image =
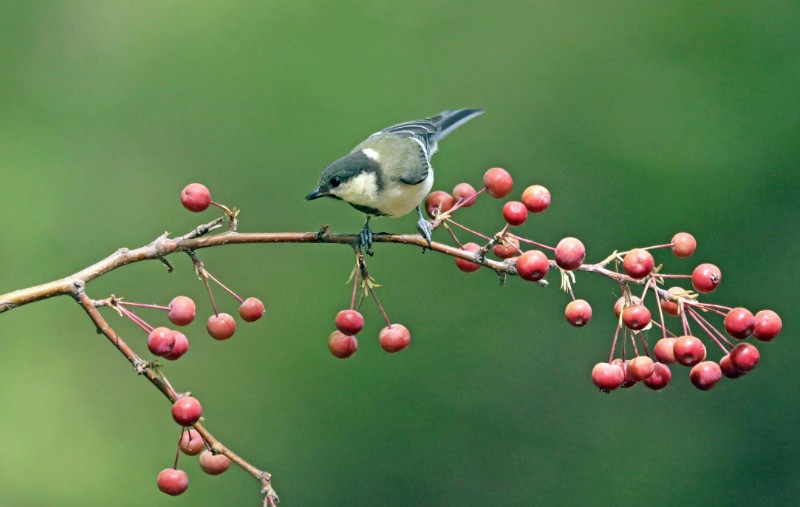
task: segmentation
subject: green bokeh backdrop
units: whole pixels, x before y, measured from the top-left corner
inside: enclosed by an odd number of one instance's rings
[[[689,230],[701,241],[695,257],[685,262],[661,255],[666,270],[686,272],[702,260],[720,265],[725,279],[713,302],[779,310],[785,334],[762,350],[762,363],[752,375],[702,393],[690,387],[686,370],[676,369],[672,387],[658,394],[643,388],[601,396],[588,381],[589,369],[608,354],[614,323],[608,309],[620,290],[607,281],[579,275],[576,291],[594,304],[595,318],[586,329],[571,329],[560,316],[567,299],[552,274],[547,290],[515,280],[501,287],[490,271],[462,276],[447,257],[381,244],[370,264],[390,316],[412,329],[412,347],[391,357],[378,349],[379,313],[368,304],[360,351],[350,361],[333,360],[324,346],[336,312],[348,304],[352,255],[346,247],[288,245],[228,247],[201,252],[210,271],[244,294],[264,297],[268,316],[224,343],[212,342],[198,322],[190,328],[191,352],[166,370],[178,389],[190,389],[203,401],[209,429],[248,459],[272,472],[284,505],[628,505],[786,505],[800,502],[800,462],[796,298],[800,141],[800,9],[795,2],[462,2],[443,0],[388,2],[243,1],[13,2],[0,3],[0,156],[2,224],[0,293],[68,275],[121,247],[141,246],[165,230],[183,234],[213,214],[191,215],[178,206],[178,192],[188,181],[206,182],[216,200],[241,208],[242,231],[307,231],[329,222],[335,231],[356,231],[363,218],[339,202],[303,202],[322,168],[376,129],[450,108],[483,107],[488,112],[443,142],[436,159],[437,188],[450,189],[463,179],[477,185],[485,168],[507,166],[520,184],[544,183],[555,197],[550,210],[529,220],[522,232],[549,244],[569,234],[583,238],[592,261],[620,249],[666,242],[678,230]],[[155,474],[171,462],[178,433],[165,401],[98,335],[73,301],[62,297],[1,315],[0,506],[170,505],[260,505],[257,484],[239,469],[216,478],[202,475],[193,459],[181,460],[191,477],[189,492],[173,500],[155,490]],[[187,258],[178,257],[170,276],[157,261],[130,266],[88,285],[90,296],[164,303],[179,292],[203,297]],[[498,203],[485,201],[463,214],[462,221],[489,233],[501,226]],[[140,351],[145,341],[133,326],[107,312],[107,316]],[[378,229],[414,232],[413,217],[375,222]]]

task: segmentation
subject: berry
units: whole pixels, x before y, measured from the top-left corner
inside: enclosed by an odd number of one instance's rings
[[[181,426],[186,427],[194,425],[200,418],[202,414],[202,408],[200,402],[195,398],[191,396],[185,396],[177,400],[173,405],[172,412],[173,419]]]
[[[455,262],[458,268],[463,271],[468,273],[476,271],[480,269],[481,265],[467,260],[459,258],[455,258]],[[481,247],[475,243],[470,242],[463,245],[462,250],[470,252],[479,252],[481,249]]]
[[[642,381],[649,388],[653,390],[659,390],[667,386],[671,379],[671,370],[666,365],[659,362],[655,362],[654,365],[653,373]]]
[[[476,201],[475,197],[477,193],[474,187],[468,183],[462,182],[455,186],[452,193],[453,198],[458,202],[459,200],[462,207],[471,207]]]
[[[182,470],[169,468],[163,470],[158,474],[157,483],[159,490],[169,495],[174,496],[182,494],[188,487],[188,476],[186,472]]]
[[[631,296],[630,300],[630,304],[626,305],[625,296],[621,296],[615,303],[614,308],[615,317],[619,318],[620,314],[622,311],[624,306],[636,305],[642,303],[640,298],[636,296]]]
[[[530,212],[537,213],[543,211],[549,207],[551,200],[551,196],[548,189],[540,185],[533,185],[528,187],[523,191],[521,199],[523,203]]]
[[[213,315],[208,318],[207,325],[207,331],[215,340],[225,340],[231,337],[235,333],[236,327],[236,323],[232,316],[226,313],[220,313],[217,315]]]
[[[559,241],[555,250],[555,259],[557,264],[561,269],[568,270],[573,270],[579,267],[584,262],[586,255],[586,251],[584,245],[579,239],[572,237],[566,237]]]
[[[624,325],[630,329],[637,331],[645,328],[650,324],[651,318],[651,312],[643,305],[639,304],[636,304],[625,307],[622,313],[622,320]]]
[[[519,247],[519,240],[511,236],[505,236],[501,242],[494,245],[493,250],[494,255],[502,259],[507,259],[513,257],[522,253]]]
[[[194,320],[196,313],[196,309],[194,301],[190,298],[185,296],[176,296],[170,303],[168,317],[172,323],[178,326],[184,326],[189,324]]]
[[[205,449],[199,458],[199,465],[204,472],[210,475],[218,475],[226,471],[231,466],[231,460],[223,454],[214,455],[211,451]]]
[[[686,292],[683,288],[675,286],[667,290],[666,297],[660,300],[660,304],[663,311],[669,315],[674,316],[680,316],[680,309],[679,304],[668,299],[672,298],[676,298],[680,294]]]
[[[408,346],[410,342],[410,333],[406,327],[401,324],[395,324],[397,323],[384,327],[379,334],[379,340],[381,348],[387,352],[394,353],[402,350]]]
[[[691,277],[693,286],[699,293],[709,293],[715,290],[721,281],[721,271],[714,265],[707,262],[696,267],[693,272]]]
[[[444,213],[450,210],[455,204],[455,199],[449,193],[442,191],[435,191],[429,194],[425,202],[425,208],[428,215],[432,218],[441,213]]]
[[[692,255],[696,248],[696,239],[689,233],[682,232],[674,235],[671,242],[673,254],[677,257],[682,258],[686,258]]]
[[[208,208],[211,202],[211,197],[208,188],[201,184],[197,183],[193,183],[185,186],[181,193],[181,204],[188,210],[194,212],[201,212]]]
[[[650,377],[654,371],[654,363],[650,357],[646,356],[637,356],[630,360],[627,367],[628,376],[637,381],[641,381]]]
[[[673,349],[676,338],[670,337],[666,337],[658,340],[655,345],[654,350],[654,355],[659,362],[667,364],[675,362],[676,360]]]
[[[328,347],[331,354],[340,359],[346,359],[353,355],[358,350],[358,340],[353,336],[347,335],[338,330],[331,333],[328,339]]]
[[[172,348],[168,353],[163,356],[165,359],[172,360],[176,360],[183,356],[187,352],[189,348],[189,344],[188,339],[184,334],[178,331],[173,331],[175,338],[175,342]]]
[[[497,198],[504,198],[511,192],[513,185],[513,179],[509,173],[504,169],[495,167],[487,170],[483,177],[483,182],[490,196]]]
[[[570,302],[566,307],[565,312],[565,316],[567,320],[572,326],[579,327],[585,326],[590,320],[592,316],[592,309],[589,303],[581,298]]]
[[[693,366],[704,360],[706,356],[706,349],[703,343],[696,337],[688,335],[684,335],[676,339],[673,345],[673,353],[677,362],[685,366]]]
[[[266,311],[263,303],[259,298],[251,297],[243,301],[239,309],[239,316],[246,322],[254,322],[260,319]]]
[[[722,373],[725,377],[733,379],[743,376],[745,372],[738,370],[733,364],[730,359],[730,354],[727,354],[721,358],[719,362]]]
[[[700,390],[707,391],[714,387],[721,378],[722,375],[720,366],[716,363],[712,361],[703,361],[692,368],[690,372],[690,379],[693,385]]]
[[[364,325],[364,319],[360,312],[353,310],[342,310],[336,315],[335,322],[336,328],[342,333],[346,335],[355,335],[363,329]]]
[[[734,338],[743,339],[747,338],[753,331],[755,324],[755,320],[753,314],[745,308],[737,307],[729,311],[724,320],[724,327],[727,333]]]
[[[771,310],[763,310],[758,312],[755,316],[753,335],[755,338],[761,341],[771,341],[774,337],[778,335],[782,328],[782,321],[778,314]]]
[[[619,365],[601,362],[594,366],[591,373],[592,381],[600,390],[607,392],[614,390],[620,387],[623,382],[625,375],[623,369]]]
[[[179,442],[179,446],[182,452],[185,454],[193,456],[199,454],[205,447],[205,443],[199,432],[194,429],[189,429],[182,432]]]
[[[760,354],[758,350],[754,345],[747,343],[738,343],[730,352],[729,357],[731,365],[737,370],[744,373],[750,372],[757,364],[760,358]]]
[[[641,249],[633,249],[626,254],[623,260],[623,268],[630,277],[637,280],[645,277],[651,273],[654,267],[654,260],[652,255],[647,250]]]
[[[630,372],[628,371],[628,367],[630,360],[623,361],[621,358],[618,358],[613,360],[612,364],[617,365],[622,368],[624,374],[624,378],[621,387],[626,389],[631,388],[636,385],[638,381],[630,375]]]
[[[527,220],[528,210],[521,202],[515,201],[509,201],[504,204],[503,209],[503,216],[507,223],[513,226],[518,226],[523,224]]]
[[[516,263],[516,268],[520,277],[529,281],[537,281],[545,277],[549,269],[549,262],[545,254],[537,250],[529,250],[520,255]]]
[[[174,347],[176,340],[175,334],[171,329],[164,327],[156,327],[148,334],[147,345],[149,350],[154,354],[158,356],[163,356],[169,353]]]

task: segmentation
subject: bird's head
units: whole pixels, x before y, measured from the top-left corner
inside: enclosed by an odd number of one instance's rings
[[[339,159],[323,170],[317,187],[306,196],[305,200],[311,200],[327,196],[342,200],[352,204],[370,203],[377,199],[382,187],[380,165],[375,159],[366,155],[362,149]]]

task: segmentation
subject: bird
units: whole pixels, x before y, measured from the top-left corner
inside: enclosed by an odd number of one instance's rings
[[[460,109],[444,111],[428,118],[396,124],[374,133],[355,147],[349,154],[333,162],[323,170],[317,186],[304,199],[311,200],[326,197],[342,200],[367,216],[359,236],[359,245],[372,256],[372,232],[369,226],[370,219],[379,216],[399,217],[407,214],[416,208],[419,219],[417,225],[419,232],[431,247],[431,226],[422,214],[421,204],[432,188],[434,175],[431,158],[438,148],[438,142],[454,130],[485,111],[481,109]]]

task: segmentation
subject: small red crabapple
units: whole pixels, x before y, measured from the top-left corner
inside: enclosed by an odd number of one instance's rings
[[[602,362],[596,364],[593,368],[591,373],[592,381],[600,390],[608,392],[617,389],[622,385],[625,375],[623,369],[618,365]]]
[[[612,364],[617,365],[622,368],[624,374],[624,378],[622,383],[620,387],[627,389],[634,387],[638,382],[636,379],[631,376],[628,370],[628,366],[631,360],[622,360],[621,358],[617,358],[612,361]]]
[[[623,260],[623,268],[625,271],[631,278],[639,280],[644,278],[651,273],[654,267],[654,260],[652,255],[646,249],[632,249],[626,254]]]
[[[509,173],[504,169],[496,167],[487,170],[483,177],[483,182],[490,196],[497,198],[504,198],[511,192],[513,185],[513,179]]]
[[[355,310],[348,309],[338,312],[335,319],[335,324],[337,329],[344,334],[349,335],[355,335],[363,329],[364,325],[364,319],[361,313]]]
[[[455,200],[453,196],[443,191],[434,191],[426,197],[425,206],[427,214],[432,218],[441,213],[444,213],[450,210],[455,204]]]
[[[745,339],[753,332],[755,324],[755,319],[752,313],[747,309],[740,307],[736,307],[729,311],[724,320],[724,327],[727,333],[734,338]]]
[[[650,377],[654,371],[654,363],[650,357],[646,356],[639,356],[632,358],[628,364],[627,370],[630,377],[637,381],[641,381]]]
[[[263,303],[260,299],[253,297],[249,297],[241,303],[239,310],[240,317],[246,322],[254,322],[260,319],[265,314],[265,308]]]
[[[210,475],[218,475],[228,470],[231,464],[231,460],[223,454],[214,455],[210,450],[204,450],[199,458],[199,465],[204,472]]]
[[[538,281],[545,277],[549,269],[549,262],[545,254],[537,250],[529,250],[520,255],[516,263],[516,268],[519,276],[525,280],[532,281]]]
[[[729,355],[729,359],[732,366],[739,371],[745,373],[750,372],[757,364],[760,358],[760,354],[757,348],[751,344],[747,343],[740,343],[734,346]]]
[[[207,321],[207,331],[215,340],[225,340],[231,337],[235,333],[236,327],[236,323],[232,316],[226,313],[220,313],[217,315],[211,315]]]
[[[460,258],[455,258],[455,262],[458,268],[463,271],[468,273],[476,271],[480,269],[482,265]],[[462,250],[470,252],[479,252],[481,249],[481,247],[475,243],[470,242],[463,245]]]
[[[199,432],[194,429],[190,429],[183,431],[179,442],[179,446],[182,452],[185,454],[193,456],[199,454],[205,447],[205,442]]]
[[[502,241],[493,246],[492,250],[495,256],[502,259],[507,259],[513,257],[522,253],[519,247],[519,240],[511,236],[505,236]]]
[[[523,191],[521,200],[530,212],[537,213],[543,211],[549,207],[551,200],[551,196],[548,189],[540,185],[531,185]]]
[[[329,335],[328,342],[328,348],[332,355],[340,359],[346,359],[353,355],[358,350],[358,340],[353,336],[344,334],[340,331],[336,330]]]
[[[392,353],[398,352],[406,348],[410,342],[410,332],[404,325],[395,323],[387,326],[382,329],[379,334],[379,341],[381,348],[387,352]]]
[[[667,364],[675,362],[676,360],[673,349],[676,338],[672,337],[664,337],[657,341],[654,348],[654,355],[659,362]]]
[[[560,240],[555,249],[555,259],[557,264],[561,269],[568,270],[573,270],[581,266],[585,260],[586,252],[584,245],[579,239],[572,237],[567,237]]]
[[[777,313],[771,310],[762,310],[755,315],[753,335],[758,341],[770,341],[778,335],[782,328],[782,323],[781,319]]]
[[[717,266],[709,263],[704,263],[696,267],[693,272],[691,278],[693,287],[700,293],[709,293],[715,290],[721,281],[721,272]]]
[[[474,187],[468,183],[463,182],[456,185],[453,189],[452,196],[458,202],[460,199],[462,207],[470,207],[475,203],[476,199],[475,197],[477,193]]]
[[[188,339],[184,334],[178,331],[173,331],[175,338],[175,342],[171,350],[163,356],[165,359],[172,360],[176,360],[183,356],[187,352],[189,348],[189,344]]]
[[[706,356],[706,349],[702,341],[695,337],[690,335],[685,335],[677,338],[673,344],[673,353],[677,362],[685,366],[693,366],[704,360]]]
[[[199,183],[193,183],[185,186],[181,193],[181,201],[183,206],[188,210],[194,212],[201,212],[208,208],[211,202],[211,198],[210,193],[207,187]]]
[[[695,238],[689,233],[682,232],[674,235],[671,242],[673,254],[677,257],[682,258],[686,258],[690,256],[694,253],[697,244]]]
[[[739,370],[731,363],[730,358],[730,354],[726,354],[720,359],[719,363],[722,374],[726,377],[731,379],[735,379],[745,375],[745,372]]]
[[[625,296],[620,296],[614,305],[614,311],[615,317],[619,318],[621,312],[622,312],[623,308],[627,306],[640,304],[642,303],[640,298],[636,296],[631,296],[630,300],[630,304],[626,305]]]
[[[565,315],[566,319],[572,326],[579,327],[585,326],[590,320],[592,316],[592,309],[589,303],[582,299],[577,299],[570,302],[565,309]]]
[[[672,298],[676,298],[680,294],[686,292],[683,288],[675,286],[667,290],[666,297],[660,300],[660,305],[663,311],[667,314],[673,316],[680,316],[680,309],[679,304],[669,299]]]
[[[652,374],[643,380],[643,383],[649,388],[653,390],[658,390],[667,386],[671,379],[671,371],[666,365],[656,361],[654,364],[654,369]]]
[[[194,425],[200,418],[202,414],[202,407],[199,401],[195,398],[191,396],[185,396],[179,399],[173,404],[172,413],[173,419],[181,426],[186,427]]]
[[[158,474],[157,483],[159,490],[169,495],[174,496],[182,494],[188,487],[188,476],[186,472],[182,470],[169,468],[163,470]]]
[[[169,353],[174,347],[176,340],[173,330],[165,327],[157,327],[150,332],[147,339],[147,345],[150,352],[158,356],[163,356]]]
[[[703,361],[693,367],[690,371],[690,379],[693,385],[697,388],[704,391],[712,389],[717,384],[721,378],[722,374],[720,366],[716,363],[712,361]]]
[[[522,225],[527,220],[528,210],[521,202],[515,201],[507,201],[503,207],[503,215],[505,220],[509,225],[516,226]]]
[[[189,324],[194,320],[196,313],[196,309],[194,301],[190,298],[186,296],[177,296],[170,302],[169,306],[168,319],[174,324],[178,326],[184,326]]]
[[[630,329],[637,331],[645,328],[650,324],[651,318],[651,312],[643,305],[639,304],[636,304],[625,307],[622,313],[622,320],[624,325]]]

